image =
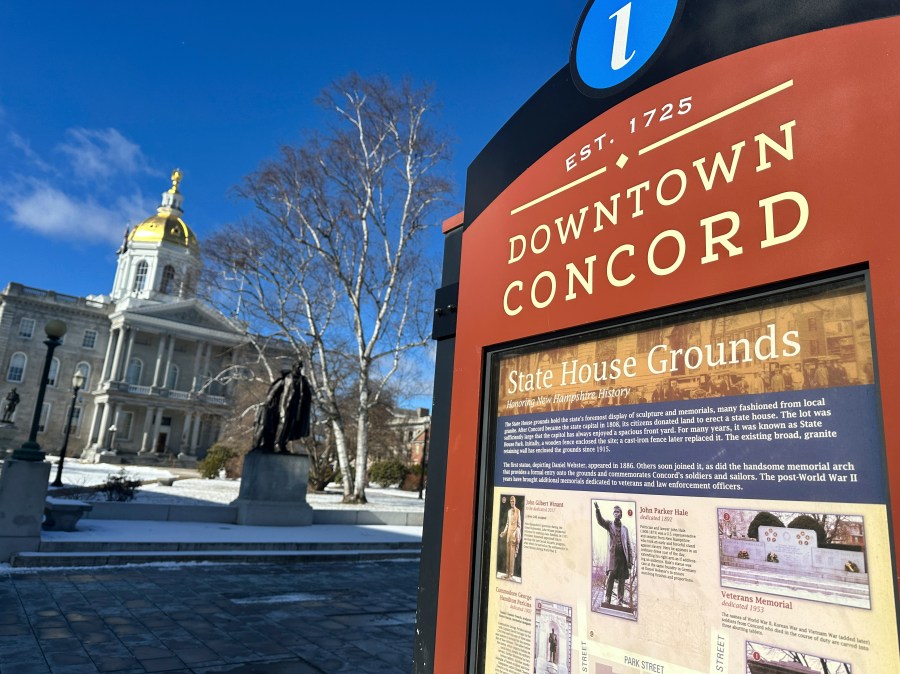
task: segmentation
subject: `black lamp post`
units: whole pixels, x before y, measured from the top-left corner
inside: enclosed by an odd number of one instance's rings
[[[55,479],[51,485],[62,488],[63,484],[61,478],[69,440],[73,418],[79,392],[85,383],[85,376],[81,369],[76,369],[75,373],[72,380],[73,394],[62,446],[60,452],[59,460]]]
[[[48,339],[43,342],[47,347],[47,352],[39,385],[37,400],[35,405],[29,438],[22,446],[14,451],[11,457],[13,460],[32,461],[39,462],[45,460],[45,455],[36,439],[40,422],[40,418],[44,399],[54,350],[62,343],[62,339],[68,328],[62,320],[52,319],[46,324],[44,329]]]

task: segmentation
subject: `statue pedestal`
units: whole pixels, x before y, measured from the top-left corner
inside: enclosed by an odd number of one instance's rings
[[[6,459],[0,474],[0,562],[8,562],[13,554],[26,551],[38,551],[40,544],[41,527],[48,487],[48,483],[51,466],[47,461],[26,461]]]
[[[270,453],[255,451],[247,454],[244,459],[239,497],[230,504],[238,508],[237,523],[243,525],[268,526],[305,526],[313,523],[313,510],[306,501],[309,470],[309,457],[305,455]]]

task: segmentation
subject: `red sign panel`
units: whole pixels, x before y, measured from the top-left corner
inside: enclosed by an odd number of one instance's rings
[[[478,447],[484,445],[484,352],[494,347],[635,316],[688,303],[716,301],[728,295],[850,269],[869,269],[871,317],[883,410],[898,409],[900,394],[890,385],[900,373],[900,334],[895,321],[900,312],[900,279],[895,230],[896,159],[900,150],[895,118],[900,105],[900,19],[887,19],[827,30],[757,47],[688,71],[640,93],[594,119],[541,158],[491,203],[466,230],[463,244],[444,527],[442,569],[459,568],[459,572],[441,574],[435,672],[465,672],[472,588]],[[540,595],[541,611],[531,615],[532,652],[558,668],[562,644],[573,644],[567,671],[589,671],[580,649],[605,616],[587,624],[575,599]],[[879,670],[897,658],[894,604],[873,606],[867,609],[890,621],[890,645],[853,657],[831,656],[811,643],[803,653],[841,665],[856,663],[862,672]],[[745,633],[741,648],[731,645],[720,671],[753,671],[751,661],[778,662],[778,633],[768,627],[759,639]],[[706,671],[668,658],[641,658],[634,639],[648,639],[637,616],[630,645],[622,647],[622,671]],[[900,419],[886,413],[882,426],[890,486],[900,482]],[[639,526],[641,504],[598,494],[593,504],[608,525],[615,505],[630,508],[623,521],[632,531]],[[722,616],[741,612],[706,606],[702,610],[712,617],[705,636],[751,631]],[[804,626],[803,612],[817,609],[794,598],[770,609],[772,621],[793,610],[794,644]],[[512,497],[517,497],[526,527],[530,513],[524,491],[497,491],[496,516],[508,518]],[[496,546],[494,577],[509,580],[522,570],[498,561],[511,544],[507,536]],[[711,515],[723,528],[752,510],[737,503]],[[767,550],[780,561],[810,556],[808,548]],[[900,511],[896,487],[890,492],[895,531]],[[889,556],[893,547],[883,526],[880,553]],[[756,553],[747,548],[731,555],[743,562]],[[535,373],[517,386],[541,386]],[[728,590],[738,604],[747,598],[738,590]]]

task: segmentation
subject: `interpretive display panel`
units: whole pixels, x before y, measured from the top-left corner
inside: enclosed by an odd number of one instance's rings
[[[787,652],[810,673],[899,671],[882,434],[865,276],[857,276],[772,293],[704,309],[496,352],[490,356],[489,510],[486,514],[489,568],[482,598],[484,672],[621,673],[775,672]]]
[[[900,10],[895,0],[812,2],[680,0],[618,2],[589,0],[579,15],[568,62],[508,120],[468,169],[464,214],[447,227],[443,284],[436,297],[436,402],[434,456],[446,456],[446,476],[430,468],[430,480],[445,487],[439,504],[427,509],[420,608],[435,596],[434,569],[441,568],[433,621],[420,609],[419,632],[436,625],[434,646],[419,640],[434,673],[727,674],[898,672],[896,534],[900,527],[900,370],[900,306],[896,203],[900,56]],[[564,660],[562,618],[550,616],[570,616],[571,659]]]

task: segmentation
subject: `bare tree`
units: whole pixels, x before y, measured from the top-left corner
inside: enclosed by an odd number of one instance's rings
[[[330,425],[341,474],[345,502],[364,502],[370,413],[407,352],[425,345],[432,285],[431,267],[422,255],[422,237],[450,192],[449,182],[438,173],[448,154],[447,141],[429,124],[433,108],[429,88],[417,88],[406,80],[397,87],[385,78],[366,79],[354,74],[331,85],[317,101],[334,116],[330,130],[313,134],[299,147],[283,147],[279,157],[265,162],[241,184],[237,192],[255,207],[251,221],[225,228],[206,244],[207,259],[218,283],[219,305],[241,306],[241,317],[255,333],[279,339],[308,363],[307,374],[314,389],[319,417]],[[356,400],[351,421],[340,402],[351,393]],[[347,431],[355,426],[355,457],[350,455]]]

